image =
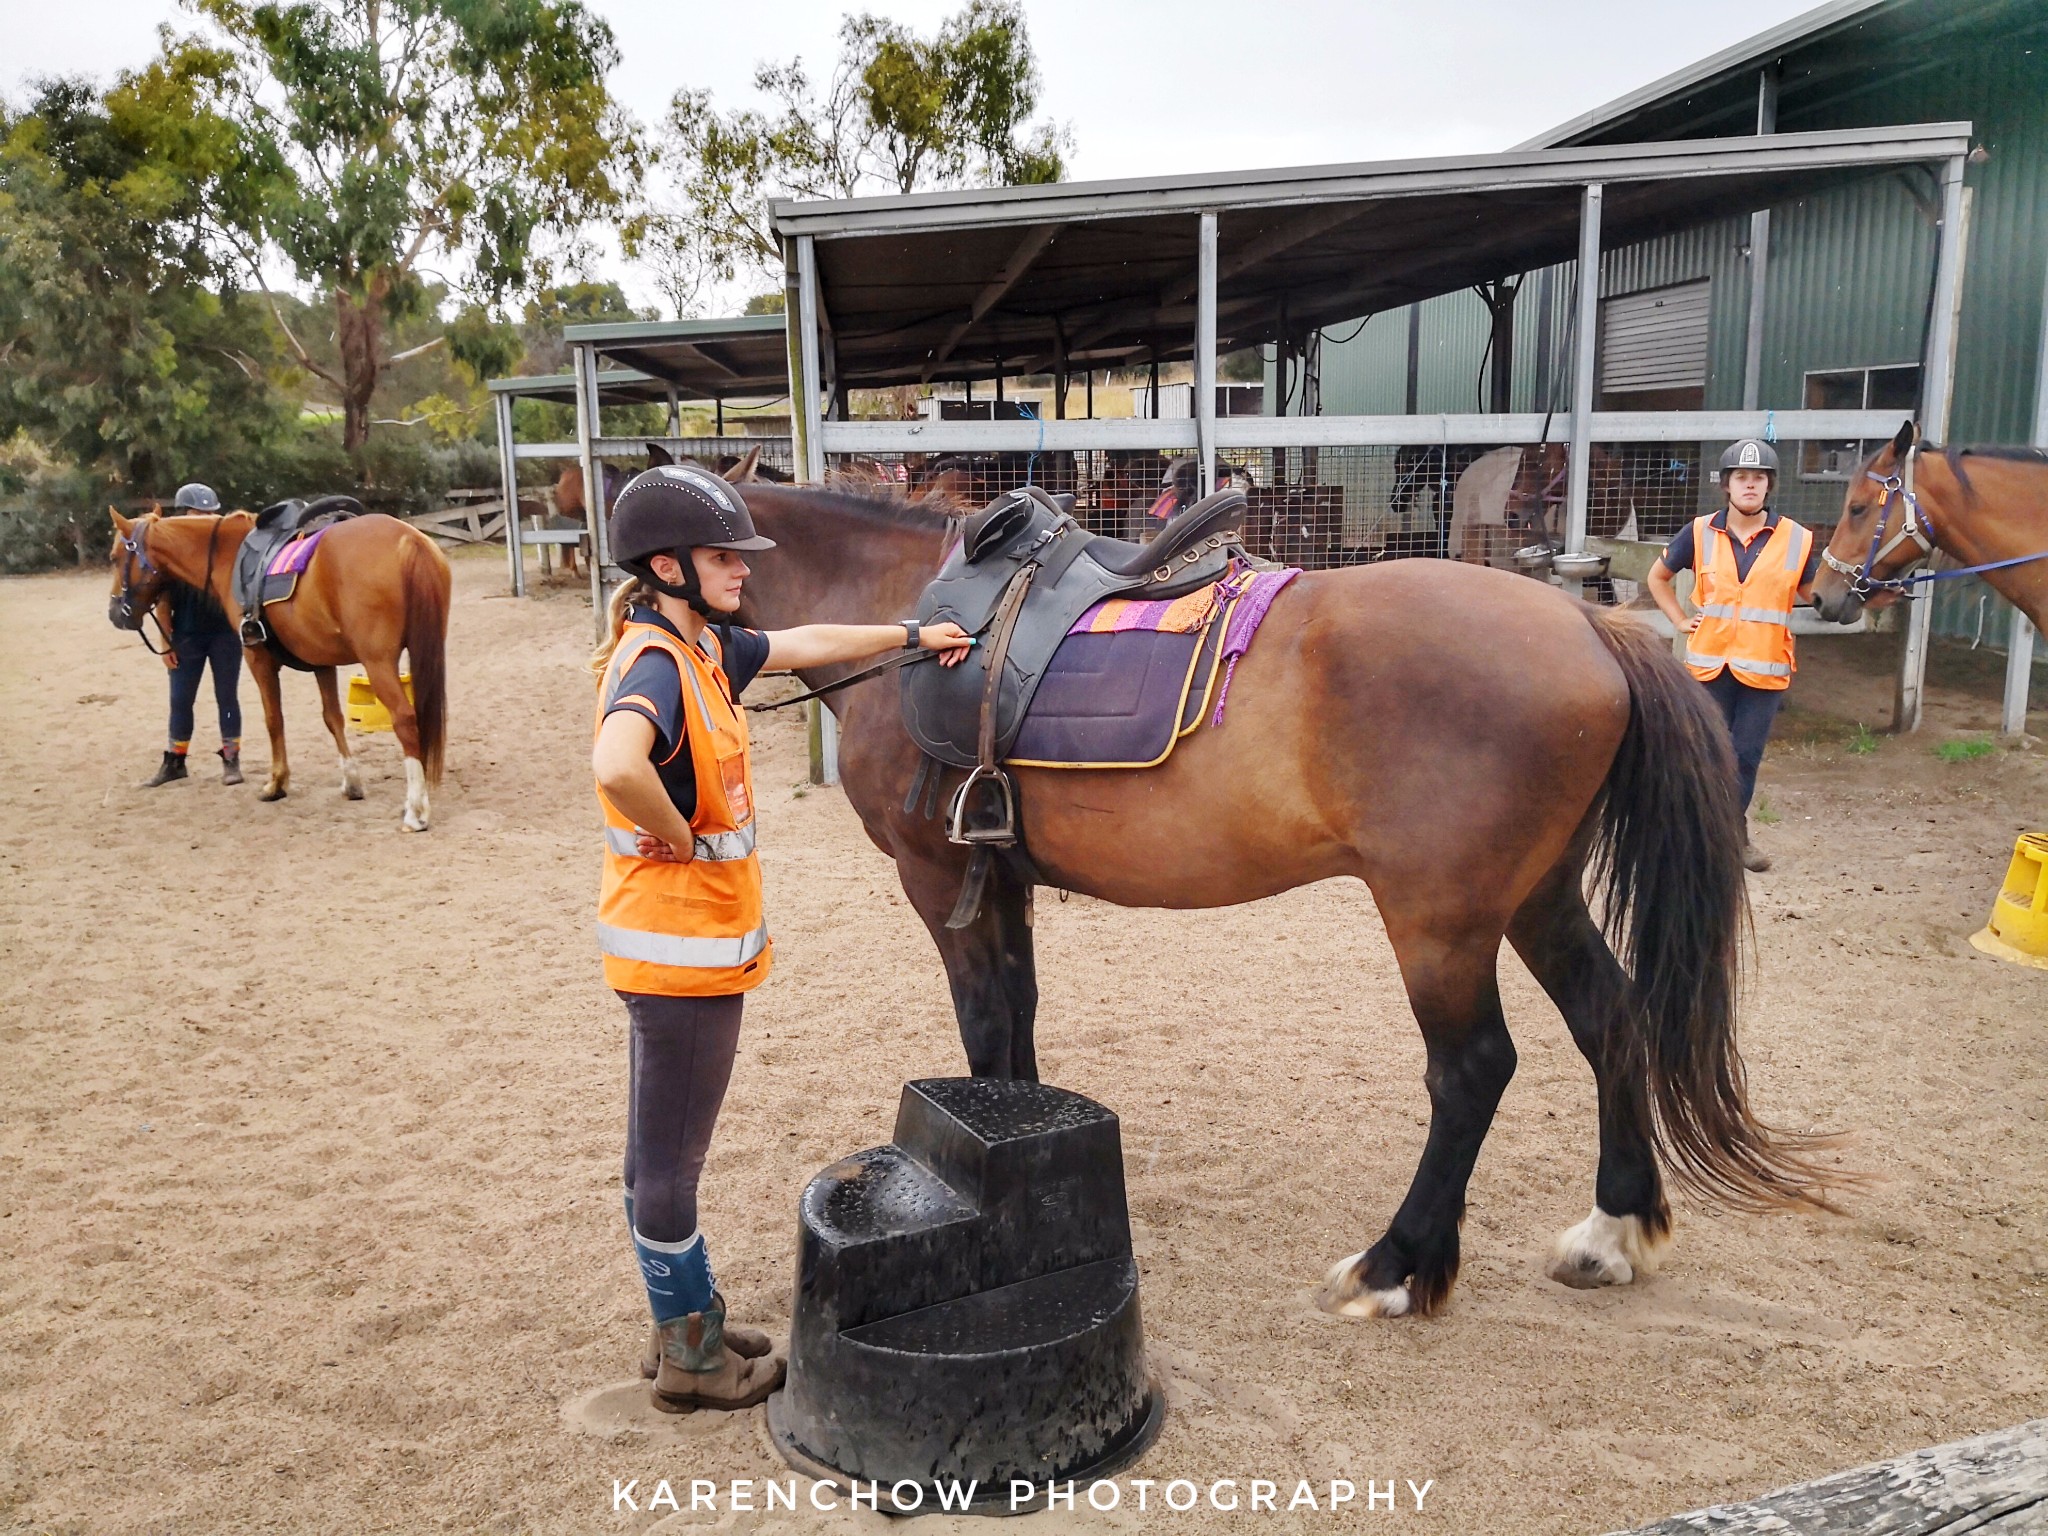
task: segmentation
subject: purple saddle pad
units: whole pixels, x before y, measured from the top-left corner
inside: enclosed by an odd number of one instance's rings
[[[1037,690],[1010,754],[1011,763],[1042,765],[1148,767],[1166,758],[1180,734],[1199,720],[1225,625],[1212,623],[1199,633],[1164,633],[1147,630],[1070,634],[1063,640]]]

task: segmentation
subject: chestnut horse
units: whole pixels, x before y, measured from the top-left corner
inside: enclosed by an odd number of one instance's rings
[[[441,779],[445,727],[445,643],[451,588],[449,563],[427,535],[396,519],[373,513],[329,526],[290,599],[266,606],[263,618],[282,645],[314,670],[326,723],[340,756],[342,790],[351,799],[363,799],[360,771],[349,748],[335,668],[355,662],[365,666],[373,692],[389,712],[405,761],[407,787],[402,825],[411,832],[428,829],[431,790]],[[231,589],[236,556],[255,521],[252,513],[240,511],[220,515],[144,516],[131,521],[114,512],[113,585],[108,617],[119,628],[137,631],[172,579],[212,593],[237,627],[243,616]],[[261,800],[284,799],[289,781],[277,658],[266,644],[243,651],[261,693],[270,747],[269,773]],[[415,697],[408,699],[399,678],[400,651],[407,652]]]
[[[2048,628],[2048,452],[2015,448],[1943,448],[1920,444],[1916,423],[1910,421],[1851,478],[1840,518],[1826,546],[1814,587],[1815,606],[1825,619],[1849,624],[1864,607],[1881,608],[1897,600],[1909,575],[1936,547],[1964,566],[1983,567],[1982,578],[2043,630]],[[1913,462],[1909,502],[1904,467],[1909,456]]]
[[[1626,1283],[1655,1266],[1671,1227],[1658,1159],[1688,1185],[1745,1207],[1828,1203],[1805,1138],[1769,1129],[1750,1112],[1735,1036],[1735,990],[1745,906],[1735,774],[1726,732],[1709,699],[1650,629],[1509,573],[1444,560],[1408,560],[1302,575],[1280,595],[1236,675],[1227,725],[1196,730],[1162,767],[1143,771],[1015,771],[1030,867],[999,864],[974,923],[946,928],[968,855],[904,798],[918,760],[892,686],[861,685],[835,694],[845,792],[940,948],[970,1069],[978,1076],[1035,1079],[1032,882],[1135,907],[1220,908],[1345,874],[1365,881],[1377,901],[1426,1045],[1432,1124],[1414,1181],[1383,1237],[1331,1270],[1323,1305],[1345,1315],[1390,1317],[1440,1308],[1456,1276],[1468,1178],[1515,1063],[1495,973],[1504,936],[1557,1004],[1598,1080],[1600,1149],[1592,1214],[1559,1237],[1550,1273],[1572,1286]],[[889,620],[911,612],[937,567],[947,524],[926,507],[844,488],[741,486],[756,525],[778,547],[753,556],[740,619],[760,626]],[[1590,869],[1619,947],[1611,950],[1587,905]],[[829,668],[804,677],[813,686],[844,674]]]

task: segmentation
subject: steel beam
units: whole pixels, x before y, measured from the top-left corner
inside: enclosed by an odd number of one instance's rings
[[[1592,182],[1583,188],[1578,266],[1573,375],[1573,404],[1569,439],[1568,490],[1564,544],[1568,553],[1584,550],[1588,512],[1589,464],[1592,433],[1601,274],[1600,251],[1603,187]],[[1567,582],[1567,590],[1576,593],[1577,583]]]
[[[1216,450],[1216,393],[1217,371],[1216,334],[1218,218],[1214,211],[1205,211],[1199,215],[1194,418],[1197,426],[1198,483],[1200,496],[1207,497],[1214,489],[1214,462]]]
[[[810,235],[797,236],[799,299],[797,326],[801,349],[801,400],[793,402],[802,421],[805,452],[799,471],[811,483],[821,483],[825,477],[825,451],[820,396],[821,367],[820,354],[818,282],[814,241]]]
[[[2003,734],[2015,736],[2025,733],[2032,676],[2035,629],[2025,613],[2015,610],[2009,639],[2001,724]],[[2032,445],[2048,451],[2048,286],[2044,286],[2041,335],[2038,352],[2036,398],[2031,438]]]
[[[600,403],[596,373],[597,358],[592,346],[579,344],[572,351],[576,381],[576,417],[578,437],[578,460],[583,478],[586,526],[590,541],[589,571],[594,630],[599,644],[604,640],[606,595],[604,588],[604,573],[608,555],[603,513],[604,489],[600,463],[592,448],[601,431]]]
[[[1965,158],[1959,154],[1945,162],[1941,178],[1942,203],[1934,285],[1923,358],[1921,430],[1924,438],[1941,443],[1947,439],[1952,393],[1955,343],[1967,233],[1964,185]],[[1907,616],[1905,641],[1895,698],[1893,730],[1900,733],[1916,731],[1921,724],[1932,619],[1932,602],[1930,597],[1911,602]]]
[[[1747,410],[1757,409],[1760,399],[1761,374],[1771,217],[1768,209],[1752,212],[1750,228],[1749,291],[1741,404]],[[1760,70],[1756,129],[1759,137],[1775,134],[1779,81],[1779,68],[1774,62]]]
[[[516,598],[525,596],[523,556],[517,492],[517,460],[514,450],[512,396],[500,392],[494,401],[497,427],[499,468],[506,515],[507,556],[512,593]]]
[[[881,454],[911,452],[1016,452],[1154,448],[1193,451],[1199,447],[1195,421],[1140,416],[1043,422],[825,422],[821,428],[824,451],[834,454]],[[1222,417],[1215,424],[1215,446],[1220,449],[1375,446],[1430,444],[1533,444],[1544,441],[1545,413]],[[1736,412],[1604,412],[1591,415],[1591,438],[1598,442],[1702,442],[1761,435],[1769,419],[1786,439],[1875,439],[1893,436],[1907,413],[1894,411]],[[637,451],[643,439],[614,440],[622,450]]]

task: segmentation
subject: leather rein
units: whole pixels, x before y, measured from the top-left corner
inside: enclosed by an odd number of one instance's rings
[[[1972,565],[1936,570],[1919,569],[1937,550],[1933,520],[1919,502],[1912,485],[1917,446],[1908,453],[1903,470],[1884,475],[1865,470],[1866,477],[1881,487],[1885,495],[1869,549],[1860,570],[1835,555],[1823,546],[1822,563],[1846,578],[1850,593],[1861,603],[1880,592],[1892,592],[1909,599],[1928,594],[1913,592],[1916,585],[2020,565],[2048,558],[2048,550]],[[1918,550],[1894,576],[1874,577],[1874,568],[1909,540]],[[1904,508],[1898,531],[1887,542],[1886,534],[1895,506]]]

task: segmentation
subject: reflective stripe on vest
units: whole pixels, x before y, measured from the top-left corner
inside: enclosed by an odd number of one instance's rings
[[[1715,603],[1700,606],[1700,611],[1704,616],[1712,618],[1737,619],[1747,622],[1771,623],[1789,625],[1792,617],[1791,610],[1784,610]]]
[[[1684,659],[1689,667],[1717,672],[1724,666],[1740,674],[1770,677],[1789,677],[1793,670],[1789,663],[1759,662],[1743,658],[1734,658],[1701,653],[1688,648]]]
[[[726,862],[744,859],[755,851],[756,843],[756,823],[750,822],[747,826],[735,832],[725,832],[695,836],[693,858],[700,861]],[[630,858],[640,857],[638,849],[639,831],[606,826],[606,841],[612,852]]]
[[[683,969],[727,969],[745,964],[760,954],[767,946],[768,932],[765,922],[747,934],[734,937],[695,937],[631,930],[600,922],[597,926],[600,951],[613,958]]]

